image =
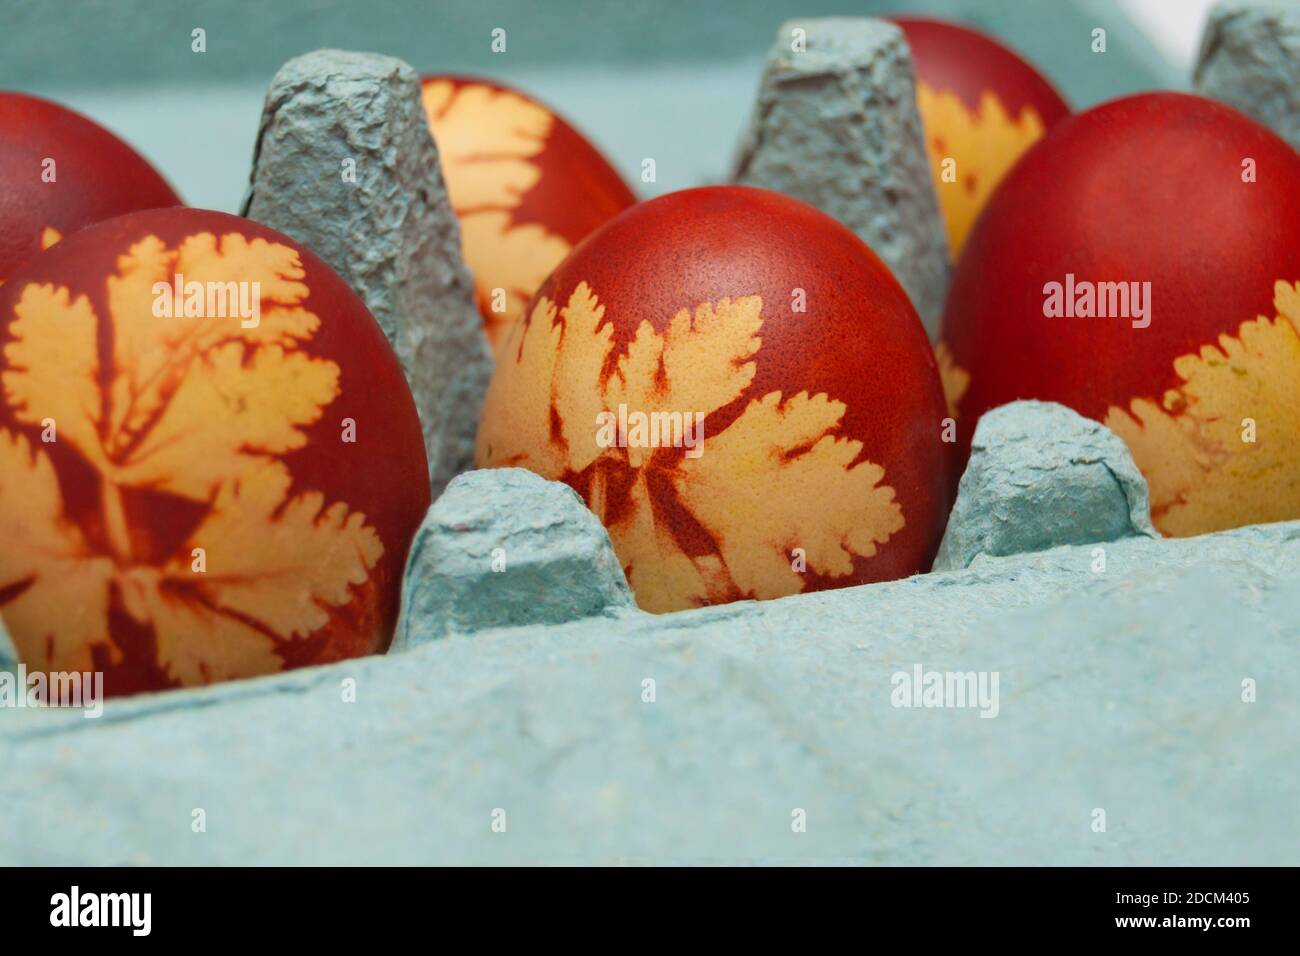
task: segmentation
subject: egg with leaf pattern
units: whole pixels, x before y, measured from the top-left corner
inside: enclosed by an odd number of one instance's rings
[[[586,235],[635,202],[636,197],[604,156],[572,125],[546,105],[520,91],[492,81],[464,76],[433,75],[422,78],[423,104],[438,150],[442,173],[461,228],[464,259],[474,278],[476,298],[490,341],[498,344],[543,280]]]
[[[916,76],[917,104],[923,123],[935,188],[948,233],[953,259],[959,255],[968,234],[993,190],[1024,152],[1070,112],[1068,104],[1035,67],[994,38],[963,24],[919,17],[894,18],[903,31],[911,52]]]
[[[685,190],[639,204],[586,238],[549,279],[502,344],[482,415],[476,452],[480,467],[519,466],[570,484],[605,524],[641,608],[657,612],[891,579],[926,570],[937,548],[949,504],[951,446],[941,439],[946,411],[936,364],[920,320],[892,273],[852,232],[811,206],[763,189],[722,186]]]
[[[1150,487],[1153,522],[1166,535],[1190,535],[1253,523],[1300,518],[1300,155],[1274,133],[1225,105],[1183,93],[1149,93],[1105,103],[1064,121],[1022,159],[997,191],[968,241],[949,292],[939,346],[963,446],[983,412],[1014,399],[1053,400],[1104,423],[1125,440]]]
[[[422,436],[410,389],[384,335],[360,299],[319,258],[289,238],[249,220],[203,210],[176,208],[132,213],[83,229],[31,260],[0,289],[0,615],[29,671],[101,671],[109,695],[201,684],[382,651],[391,640],[405,553],[430,500]]]

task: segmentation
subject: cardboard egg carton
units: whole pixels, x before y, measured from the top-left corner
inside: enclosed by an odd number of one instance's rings
[[[68,710],[11,710],[0,723],[0,793],[10,824],[0,842],[3,863],[192,864],[791,862],[895,864],[1289,864],[1300,855],[1294,815],[1300,796],[1294,746],[1300,699],[1285,690],[1297,675],[1296,633],[1300,630],[1300,521],[1170,541],[1132,532],[1127,499],[1112,481],[1110,526],[1128,529],[1124,537],[973,560],[968,567],[886,583],[655,616],[634,609],[603,530],[568,487],[508,469],[461,476],[433,508],[414,546],[398,640],[389,654],[210,687],[109,701],[98,720]],[[1097,492],[1110,479],[1102,464],[1072,479]],[[191,830],[201,809],[206,832]]]
[[[12,709],[0,723],[0,798],[10,824],[0,836],[0,863],[174,864],[791,862],[901,864],[1288,864],[1300,859],[1300,784],[1294,745],[1300,698],[1284,690],[1300,676],[1300,521],[1183,539],[1161,539],[1150,525],[1145,482],[1115,435],[1059,406],[1029,401],[1002,407],[982,419],[935,570],[905,580],[653,616],[636,608],[607,534],[570,488],[518,470],[468,471],[467,445],[487,368],[450,210],[423,145],[350,192],[299,206],[316,162],[334,165],[361,129],[324,77],[345,69],[386,97],[385,122],[365,135],[379,152],[414,135],[413,71],[391,58],[317,53],[287,65],[268,98],[246,211],[312,246],[366,297],[407,366],[428,434],[445,438],[431,458],[432,480],[447,482],[411,546],[397,635],[390,653],[256,679],[110,701],[96,720],[72,710]],[[1214,22],[1226,39],[1206,46],[1201,81],[1207,91],[1238,89],[1248,69],[1230,69],[1239,17]],[[408,215],[436,240],[440,263],[416,254],[418,236],[379,228]],[[411,336],[431,316],[445,325],[435,348]],[[18,665],[0,628],[0,670]],[[371,230],[374,241],[355,256],[356,235]],[[448,393],[445,374],[465,373]]]

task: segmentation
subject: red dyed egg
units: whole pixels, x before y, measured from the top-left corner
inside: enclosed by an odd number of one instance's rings
[[[969,232],[992,191],[1025,150],[1044,135],[1045,131],[1070,114],[1068,105],[1046,79],[1024,59],[989,36],[964,25],[925,18],[896,18],[911,50],[917,78],[917,100],[925,131],[935,188],[946,223],[953,257],[957,257]],[[951,161],[945,176],[945,160]]]
[[[1150,483],[1154,523],[1166,534],[1187,535],[1249,523],[1300,517],[1300,156],[1271,131],[1224,105],[1186,94],[1155,93],[1112,101],[1065,121],[1022,160],[995,195],[972,235],[954,277],[942,328],[964,440],[983,411],[1019,397],[1058,401],[1106,424],[1125,439]]]
[[[34,259],[0,290],[0,613],[24,663],[34,671],[105,671],[105,691],[118,694],[242,677],[381,651],[391,639],[405,554],[430,500],[422,438],[414,404],[399,364],[365,305],[332,270],[295,241],[249,220],[209,211],[175,208],[134,213],[83,229]]]
[[[438,149],[443,176],[461,227],[464,258],[475,280],[476,297],[490,341],[498,345],[542,282],[578,242],[637,199],[606,159],[574,128],[550,108],[516,90],[486,80],[454,76],[430,76],[422,79],[424,105]]]
[[[897,578],[928,568],[946,520],[951,448],[941,441],[944,398],[927,337],[910,301],[886,266],[849,230],[808,205],[776,193],[744,187],[708,187],[683,191],[640,204],[587,238],[549,279],[500,349],[477,437],[479,466],[521,466],[573,486],[606,526],[641,607],[655,612]]]
[[[128,145],[86,117],[51,102],[18,93],[0,92],[0,282],[4,281],[37,253],[84,226],[131,211],[180,205],[180,199],[152,167]]]

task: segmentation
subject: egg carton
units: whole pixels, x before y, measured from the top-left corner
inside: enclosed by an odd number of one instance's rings
[[[96,720],[72,710],[14,709],[0,724],[0,796],[10,824],[0,838],[0,863],[186,864],[788,862],[910,864],[1294,864],[1300,857],[1300,779],[1293,740],[1300,698],[1284,691],[1300,676],[1300,521],[1251,527],[1192,538],[1162,539],[1150,524],[1146,485],[1122,442],[1103,427],[1051,403],[1015,402],[981,419],[934,571],[903,580],[653,616],[637,609],[605,530],[569,487],[516,469],[468,471],[472,427],[489,367],[444,192],[412,171],[429,157],[385,148],[412,141],[419,105],[413,70],[389,58],[318,52],[287,64],[269,94],[246,211],[313,247],[362,293],[403,360],[420,403],[438,496],[410,549],[397,632],[390,653],[256,679],[110,701]],[[376,153],[397,157],[370,170],[341,206],[297,207],[295,185],[357,145],[346,99],[329,93],[339,69],[389,96]],[[1276,24],[1275,4],[1229,4],[1213,24],[1198,73],[1207,91],[1231,99],[1256,69],[1260,17]],[[448,253],[437,266],[415,255],[411,237],[381,227],[410,215]],[[882,207],[861,221],[925,233],[931,221]],[[431,346],[415,330],[435,306],[446,337]],[[1290,115],[1277,96],[1254,107],[1277,127]],[[0,669],[21,667],[0,629]]]

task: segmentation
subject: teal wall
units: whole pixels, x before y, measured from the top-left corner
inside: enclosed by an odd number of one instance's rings
[[[1002,37],[1040,66],[1078,107],[1144,88],[1182,85],[1186,79],[1165,61],[1113,0],[754,0],[545,0],[203,0],[0,0],[0,86],[57,98],[111,128],[155,162],[191,205],[236,211],[242,196],[265,87],[279,65],[292,56],[326,45],[401,56],[422,71],[463,71],[503,78],[549,102],[591,137],[631,181],[636,181],[642,157],[656,158],[658,182],[636,185],[647,196],[725,178],[753,101],[764,54],[782,20],[801,15],[882,14],[905,9],[967,20]],[[1089,51],[1090,32],[1098,25],[1108,29],[1108,52],[1102,57]],[[507,53],[493,55],[488,46],[494,27],[507,29]],[[191,29],[206,29],[207,53],[191,53]]]
[[[265,80],[287,57],[323,46],[376,50],[403,58],[422,69],[488,70],[506,75],[562,65],[600,70],[628,70],[635,64],[717,62],[756,55],[766,47],[780,21],[793,16],[879,14],[905,9],[964,19],[998,33],[1050,71],[1075,102],[1086,104],[1137,88],[1171,83],[1171,70],[1111,0],[771,0],[378,0],[4,0],[0,85],[19,88],[158,82],[209,82],[256,77]],[[1088,50],[1088,33],[1097,24],[1109,28],[1111,51],[1103,61]],[[488,52],[488,32],[499,25],[509,32],[508,54],[494,57]],[[190,52],[190,30],[197,25],[207,30],[208,53],[200,58]]]

